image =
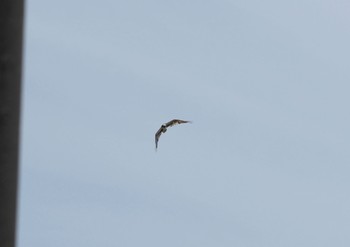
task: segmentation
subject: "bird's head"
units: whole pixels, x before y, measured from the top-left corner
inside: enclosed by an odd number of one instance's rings
[[[162,131],[164,134],[167,130],[166,126],[164,125],[162,125]]]

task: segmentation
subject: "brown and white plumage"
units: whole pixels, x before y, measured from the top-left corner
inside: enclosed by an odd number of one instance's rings
[[[161,134],[166,132],[168,127],[171,127],[178,124],[189,123],[191,123],[191,121],[180,120],[178,119],[174,119],[170,121],[162,125],[161,125],[160,129],[156,132],[155,136],[155,140],[156,150],[158,146],[158,143],[159,139],[161,135]]]

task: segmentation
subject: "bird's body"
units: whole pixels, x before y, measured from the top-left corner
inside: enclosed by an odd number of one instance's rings
[[[166,132],[168,127],[171,127],[178,124],[189,123],[191,123],[191,121],[180,120],[178,119],[174,119],[170,121],[162,125],[161,125],[160,129],[156,132],[155,136],[155,140],[156,150],[158,146],[158,143],[159,139],[161,135],[161,134]]]

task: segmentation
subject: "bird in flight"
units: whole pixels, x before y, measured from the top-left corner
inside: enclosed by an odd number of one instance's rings
[[[171,127],[178,124],[189,123],[193,123],[190,121],[181,120],[177,119],[174,119],[170,121],[162,125],[161,125],[160,129],[156,132],[155,136],[155,140],[156,150],[157,150],[159,138],[160,138],[161,134],[166,132],[168,127]]]

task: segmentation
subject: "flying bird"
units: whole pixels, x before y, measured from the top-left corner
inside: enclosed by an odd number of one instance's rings
[[[162,125],[161,125],[160,129],[156,132],[155,136],[155,140],[156,150],[158,146],[158,143],[159,139],[161,135],[161,134],[166,132],[168,127],[171,127],[178,124],[189,123],[193,123],[190,121],[180,120],[178,119],[174,119],[170,121]]]

